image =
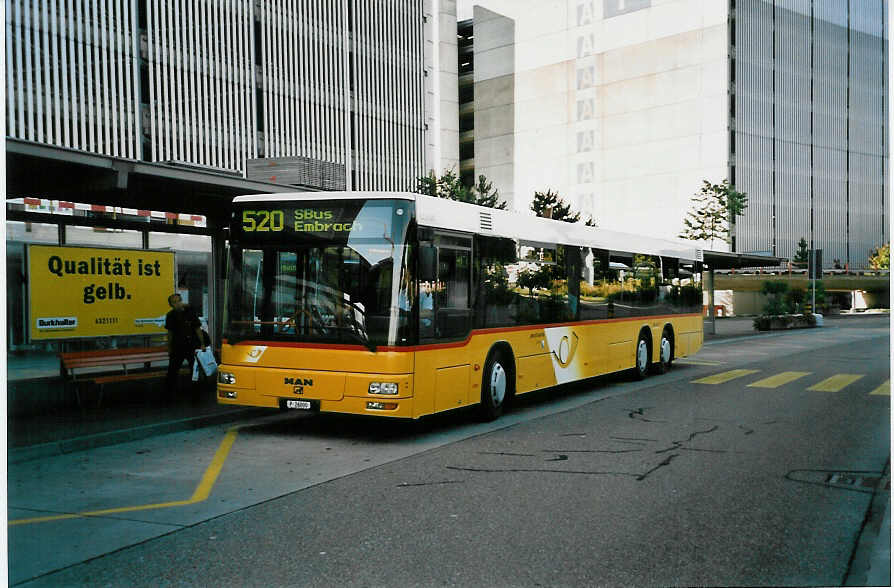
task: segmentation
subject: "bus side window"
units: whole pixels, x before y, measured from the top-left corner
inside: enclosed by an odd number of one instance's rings
[[[475,312],[475,326],[479,328],[501,326],[513,326],[518,325],[519,295],[515,290],[518,272],[518,244],[512,239],[493,237],[477,236],[475,252],[475,283],[478,288],[474,298]]]
[[[575,246],[567,246],[564,248],[565,276],[567,293],[565,303],[565,312],[566,320],[579,320],[579,304],[581,291],[580,287],[582,270],[581,265],[582,260],[580,248]]]

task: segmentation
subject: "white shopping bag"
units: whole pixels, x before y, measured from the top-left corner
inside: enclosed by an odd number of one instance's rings
[[[192,381],[194,382],[198,382],[199,378],[199,370],[198,361],[197,361],[193,363],[192,376]]]
[[[211,377],[217,370],[217,366],[215,358],[210,346],[197,350],[196,351],[196,363],[201,369],[205,376]]]

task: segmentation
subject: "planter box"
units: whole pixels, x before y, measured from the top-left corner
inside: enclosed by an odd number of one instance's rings
[[[814,328],[817,324],[817,319],[811,315],[796,314],[795,315],[759,316],[754,319],[754,328],[759,331],[783,330],[801,328]]]

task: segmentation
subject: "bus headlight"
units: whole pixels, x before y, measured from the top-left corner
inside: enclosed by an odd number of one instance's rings
[[[235,375],[231,373],[218,370],[218,383],[230,385],[235,385],[236,381]]]
[[[396,395],[398,392],[398,384],[393,382],[373,382],[369,384],[368,393],[371,394]]]

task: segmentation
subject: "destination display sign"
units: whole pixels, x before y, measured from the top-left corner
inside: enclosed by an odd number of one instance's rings
[[[349,240],[393,238],[395,229],[403,230],[409,218],[412,204],[406,201],[380,200],[353,200],[345,201],[260,203],[248,202],[234,212],[233,224],[234,234],[241,234],[243,239],[255,241],[280,241],[326,240],[345,243]]]

